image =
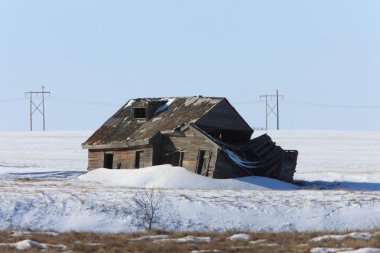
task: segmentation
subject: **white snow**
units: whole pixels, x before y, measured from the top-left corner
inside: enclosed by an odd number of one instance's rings
[[[310,252],[311,253],[333,253],[337,252],[342,253],[380,253],[380,248],[364,248],[353,250],[355,249],[349,248],[324,248],[319,247],[315,248],[312,248]]]
[[[156,240],[167,239],[170,237],[167,235],[154,235],[150,236],[144,236],[130,240],[131,241],[135,241],[150,240]]]
[[[304,181],[302,187],[289,188],[281,183],[269,178],[251,177],[232,180],[212,180],[191,173],[182,168],[166,166],[136,170],[96,170],[76,179],[77,176],[86,173],[87,163],[87,151],[81,149],[80,144],[90,136],[92,132],[16,132],[0,133],[0,229],[55,231],[59,232],[72,230],[85,231],[111,232],[144,230],[144,224],[136,214],[136,194],[142,191],[136,187],[147,186],[160,188],[164,196],[154,227],[165,230],[180,230],[184,231],[207,230],[225,231],[230,230],[257,231],[356,230],[380,229],[380,132],[283,131],[269,132],[273,140],[286,149],[296,149],[300,151],[295,179]],[[352,238],[361,238],[353,234]]]
[[[59,235],[59,233],[53,232],[35,231],[13,231],[12,234],[13,237],[27,236],[31,236],[36,234],[41,235],[45,235],[49,236],[54,237]]]
[[[185,243],[208,243],[212,241],[212,238],[210,237],[199,237],[191,236],[188,236],[180,238],[166,239],[155,240],[152,242],[157,243],[168,242]]]
[[[248,242],[251,244],[261,244],[265,242],[267,240],[263,239],[259,239],[257,240]]]
[[[248,177],[236,179],[213,179],[196,174],[181,167],[174,167],[170,165],[161,165],[152,167],[142,168],[138,170],[120,170],[96,169],[78,177],[79,180],[90,182],[97,182],[110,185],[139,188],[143,187],[150,188],[179,189],[198,189],[209,190],[213,189],[228,190],[266,190],[270,189],[283,190],[294,190],[299,188],[292,184],[269,178],[261,177]]]
[[[48,249],[49,247],[53,248],[57,248],[61,250],[65,250],[66,248],[66,246],[61,244],[57,245],[56,245],[41,243],[31,240],[24,240],[14,243],[0,243],[0,247],[10,247],[14,248],[18,250],[24,250],[34,248],[44,250]]]
[[[1,243],[0,246],[6,246],[15,248],[19,250],[23,250],[33,248],[43,249],[47,249],[48,248],[46,244],[42,244],[32,240],[25,240],[14,243]]]
[[[175,100],[175,98],[166,98],[168,99],[162,99],[167,102],[166,103],[160,106],[154,113],[154,115],[157,115],[162,112],[166,110]]]
[[[125,109],[130,106],[136,101],[132,99],[131,100],[130,99],[126,105],[125,105],[124,109]]]
[[[237,241],[246,241],[250,239],[250,235],[246,234],[235,234],[227,238],[228,240]]]
[[[144,236],[134,239],[130,240],[128,240],[132,242],[146,240],[150,240],[154,242],[155,243],[169,242],[186,243],[192,243],[207,242],[211,242],[212,238],[210,237],[200,237],[188,236],[180,238],[169,238],[169,236],[167,235],[153,235],[151,236]]]
[[[375,236],[371,233],[358,232],[354,232],[349,234],[343,235],[326,235],[318,237],[311,239],[311,241],[316,242],[322,241],[325,240],[343,240],[347,238],[360,239],[370,239],[374,237]]]
[[[215,249],[211,250],[194,250],[190,252],[193,253],[214,253],[212,252],[216,253],[223,252],[223,251]]]
[[[295,130],[293,131],[256,131],[253,136],[258,136],[267,132],[272,139],[284,149],[297,149],[299,153],[297,169],[294,179],[312,181],[320,181],[324,183],[338,182],[339,185],[332,186],[335,188],[339,187],[344,188],[348,187],[355,190],[380,190],[380,131],[315,131],[317,130],[301,131]]]
[[[276,243],[270,243],[268,244],[262,244],[263,246],[272,247],[277,247],[280,245]]]
[[[0,132],[0,178],[13,178],[17,177],[38,178],[59,178],[76,177],[84,173],[87,167],[87,151],[81,149],[81,144],[92,134],[90,131],[76,132],[60,132]]]
[[[328,253],[343,252],[347,252],[347,250],[352,250],[352,248],[329,248],[319,247],[315,247],[317,248],[312,248],[310,252],[311,253]]]
[[[360,249],[353,250],[341,251],[341,253],[380,253],[380,248],[362,248]]]

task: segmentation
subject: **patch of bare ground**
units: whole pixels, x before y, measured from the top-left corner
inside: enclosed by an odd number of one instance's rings
[[[21,252],[11,245],[18,242],[29,240],[47,245],[47,249],[43,249],[36,247],[31,247],[21,251],[24,252],[80,252],[86,253],[95,252],[108,252],[112,253],[131,252],[191,252],[195,253],[200,252],[255,252],[259,253],[264,252],[309,252],[314,248],[349,248],[356,249],[368,247],[376,248],[380,248],[380,234],[375,231],[364,231],[374,236],[367,238],[360,238],[344,237],[341,239],[326,238],[321,240],[312,240],[315,238],[327,235],[347,235],[354,231],[348,231],[331,233],[325,232],[309,232],[305,233],[299,232],[284,232],[280,233],[232,231],[226,232],[169,232],[156,230],[149,232],[127,233],[108,234],[71,232],[55,234],[30,231],[26,233],[15,233],[11,231],[0,231],[0,252]],[[62,245],[66,246],[65,248],[53,246]]]

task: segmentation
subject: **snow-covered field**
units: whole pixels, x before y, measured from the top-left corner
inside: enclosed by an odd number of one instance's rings
[[[266,230],[271,231],[304,230],[335,230],[380,228],[380,132],[282,131],[268,133],[283,148],[300,150],[295,179],[300,180],[301,188],[273,180],[259,177],[236,180],[223,180],[219,182],[191,174],[180,168],[171,168],[166,166],[126,172],[100,170],[86,175],[87,157],[86,151],[81,149],[80,144],[92,133],[86,132],[0,133],[0,229],[28,229],[66,231],[70,230],[114,232],[119,231],[136,231],[144,228],[143,221],[137,215],[136,197],[142,191],[139,186],[162,188],[163,197],[155,226],[162,229],[177,230]]]

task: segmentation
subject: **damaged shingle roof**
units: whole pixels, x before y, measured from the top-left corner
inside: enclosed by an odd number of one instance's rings
[[[86,142],[81,145],[85,148],[93,148],[97,146],[105,147],[118,145],[128,146],[136,142],[149,139],[156,135],[160,131],[174,130],[176,128],[196,121],[208,112],[212,108],[226,98],[208,97],[204,97],[198,96],[196,97],[157,98],[141,98],[128,101],[125,105],[121,108],[96,131]],[[145,103],[154,103],[159,106],[152,117],[147,120],[133,119],[133,104]]]

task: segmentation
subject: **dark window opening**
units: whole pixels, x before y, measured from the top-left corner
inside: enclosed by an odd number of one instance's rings
[[[169,161],[171,165],[176,166],[182,167],[183,164],[184,152],[174,152],[169,155]]]
[[[205,152],[204,150],[200,150],[198,153],[198,158],[196,170],[196,173],[200,175],[202,172],[204,166],[204,162]]]
[[[113,167],[113,154],[111,153],[105,153],[104,156],[104,168],[112,169]]]
[[[182,167],[183,166],[184,152],[179,152],[179,159],[178,166]]]
[[[134,112],[134,118],[137,119],[146,119],[147,115],[146,114],[147,108],[141,107],[135,107],[137,108],[133,108]]]
[[[140,168],[144,167],[143,158],[143,152],[145,151],[140,150],[142,151],[136,151],[135,156],[135,168]]]

